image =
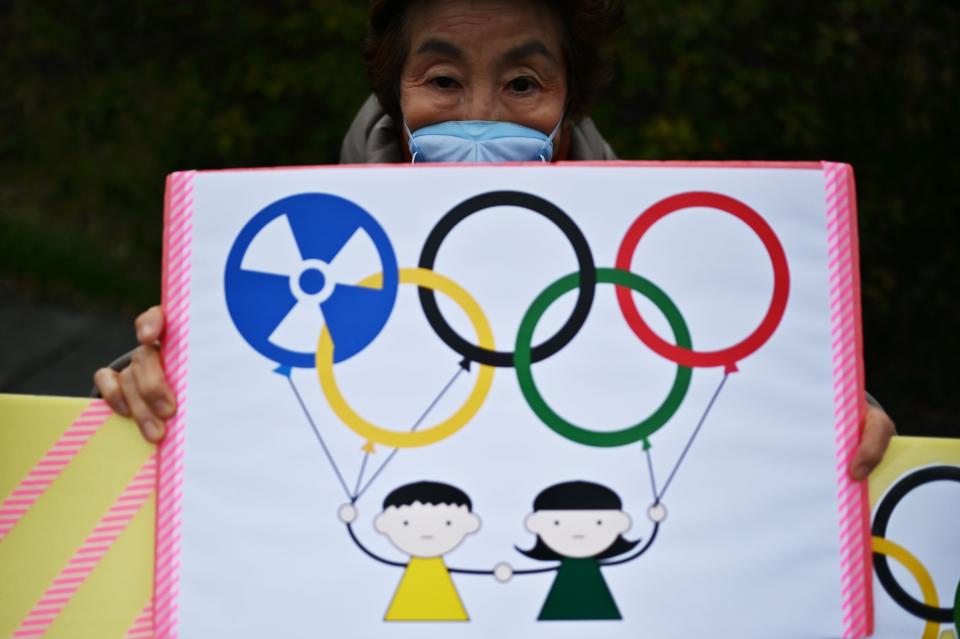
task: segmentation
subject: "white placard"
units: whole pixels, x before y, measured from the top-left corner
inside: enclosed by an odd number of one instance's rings
[[[855,420],[856,405],[838,408],[837,372],[859,370],[860,350],[838,352],[837,330],[858,334],[856,300],[840,308],[837,288],[856,290],[855,234],[831,226],[831,178],[821,165],[681,166],[622,164],[533,167],[344,167],[191,173],[190,233],[168,221],[168,278],[177,265],[175,240],[189,241],[189,284],[183,317],[182,470],[177,627],[181,638],[210,637],[837,637],[861,633],[850,619],[864,614],[849,599],[840,460],[851,444],[837,441],[841,419]],[[855,486],[848,507],[866,508]],[[851,216],[853,192],[846,193],[842,211]],[[842,383],[862,391],[857,375]],[[171,192],[168,211],[181,204]]]

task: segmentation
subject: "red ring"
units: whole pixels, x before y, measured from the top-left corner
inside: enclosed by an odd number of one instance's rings
[[[658,336],[643,320],[633,300],[630,289],[616,285],[616,294],[620,308],[629,326],[642,342],[661,356],[677,364],[690,367],[705,367],[724,366],[728,372],[737,370],[736,363],[753,353],[769,339],[781,321],[789,294],[789,271],[784,250],[774,231],[756,211],[738,200],[721,194],[709,192],[687,192],[668,197],[652,205],[636,219],[626,233],[617,254],[616,268],[629,271],[633,256],[641,238],[655,223],[667,215],[679,210],[694,207],[714,208],[731,214],[749,226],[761,240],[770,258],[773,269],[774,285],[771,302],[766,314],[760,324],[748,337],[731,347],[714,351],[696,351],[671,344]]]

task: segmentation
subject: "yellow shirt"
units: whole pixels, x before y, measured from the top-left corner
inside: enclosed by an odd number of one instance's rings
[[[469,618],[452,581],[442,558],[421,558],[413,557],[407,566],[385,616],[385,621],[467,621]]]

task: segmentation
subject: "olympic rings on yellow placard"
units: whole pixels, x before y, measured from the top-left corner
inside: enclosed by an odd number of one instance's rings
[[[920,588],[925,605],[935,608],[939,606],[939,601],[935,586],[929,573],[918,559],[911,553],[901,546],[885,538],[874,536],[872,540],[873,552],[888,556],[896,560],[908,570],[917,582]],[[926,620],[924,631],[920,639],[937,639],[940,624],[934,621]]]
[[[334,374],[334,345],[328,329],[324,325],[316,353],[316,368],[321,387],[332,410],[346,425],[370,443],[376,443],[395,448],[406,448],[423,446],[435,443],[452,435],[465,426],[478,412],[492,386],[494,368],[486,365],[478,365],[477,378],[473,389],[464,404],[450,417],[439,423],[421,430],[409,431],[410,425],[396,426],[407,430],[393,430],[375,425],[358,414],[346,401],[339,389]],[[399,284],[411,284],[443,293],[453,300],[465,313],[473,326],[479,345],[483,348],[493,350],[494,346],[493,332],[487,319],[480,306],[469,293],[453,281],[428,269],[416,268],[400,268],[399,273]],[[378,286],[383,274],[378,274],[361,281],[358,286]]]

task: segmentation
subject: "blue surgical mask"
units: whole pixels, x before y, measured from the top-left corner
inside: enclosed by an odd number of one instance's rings
[[[409,139],[409,148],[414,162],[487,162],[550,161],[553,154],[553,141],[562,121],[563,116],[548,136],[538,130],[513,123],[496,121],[447,121],[423,127],[412,133],[404,122]]]

